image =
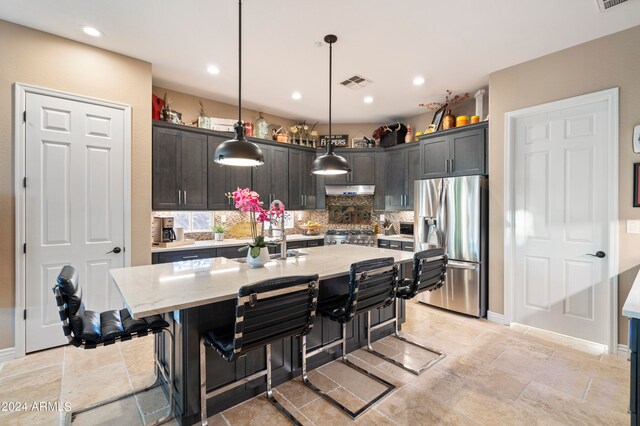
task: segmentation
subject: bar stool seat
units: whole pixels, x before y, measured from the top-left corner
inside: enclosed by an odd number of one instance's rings
[[[156,353],[155,364],[156,379],[155,383],[145,388],[130,392],[69,413],[66,418],[66,423],[71,423],[76,415],[97,408],[151,389],[160,384],[158,373],[161,373],[169,388],[169,409],[167,415],[151,423],[156,426],[173,418],[173,360],[174,346],[173,335],[169,329],[170,325],[161,315],[154,315],[134,320],[127,309],[105,311],[100,313],[86,309],[82,301],[82,289],[79,284],[79,279],[76,269],[69,265],[65,265],[62,269],[52,290],[55,296],[60,318],[63,324],[63,332],[73,346],[86,349],[90,349],[130,340],[135,337],[142,337],[151,334],[167,333],[170,339],[170,348],[169,371],[168,376]],[[156,338],[156,347],[158,342]]]
[[[399,329],[399,304],[396,300],[395,317],[389,320],[372,327],[370,313],[367,325],[367,351],[414,374],[419,375],[447,356],[439,350],[419,344],[402,336]],[[404,279],[398,288],[396,294],[397,298],[408,300],[423,292],[437,290],[443,286],[446,278],[448,259],[444,249],[436,248],[415,253],[413,260],[412,279]],[[425,350],[437,356],[419,368],[412,368],[374,349],[371,340],[371,332],[386,325],[395,323],[395,331],[393,337],[407,343]]]
[[[200,408],[202,425],[207,425],[207,399],[259,378],[266,376],[266,394],[270,402],[295,425],[302,425],[274,396],[272,390],[271,343],[290,337],[294,337],[307,334],[312,328],[316,313],[318,290],[318,275],[283,277],[240,287],[236,301],[236,316],[233,328],[223,329],[218,328],[203,333],[200,338]],[[266,368],[251,375],[212,390],[207,390],[206,369],[206,347],[214,349],[223,359],[230,362],[246,355],[248,352],[265,346]]]
[[[302,336],[302,370],[303,380],[305,384],[329,402],[353,419],[357,418],[395,389],[394,385],[350,362],[347,357],[347,333],[346,326],[355,316],[388,306],[395,300],[398,281],[398,268],[393,258],[379,258],[352,264],[350,268],[348,294],[344,295],[331,296],[319,301],[318,312],[322,315],[335,322],[341,323],[341,337],[310,352],[307,352],[306,336]],[[342,353],[340,361],[351,368],[383,385],[386,389],[369,402],[356,411],[349,409],[319,388],[309,380],[307,373],[307,359],[338,345],[342,345]]]

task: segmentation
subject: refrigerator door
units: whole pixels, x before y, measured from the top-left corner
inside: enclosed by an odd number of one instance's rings
[[[478,317],[482,316],[480,301],[480,264],[467,262],[449,261],[445,285],[438,290],[429,292],[424,292],[420,297],[420,301],[432,305]]]
[[[481,217],[481,181],[484,176],[465,176],[467,177],[447,178],[443,181],[444,218],[441,222],[443,227],[442,231],[445,235],[445,245],[449,259],[471,262],[480,262],[480,239]]]
[[[443,179],[430,179],[428,180],[417,180],[414,184],[414,233],[415,251],[420,251],[442,246],[444,234],[441,226],[439,222],[443,219],[444,211],[442,205],[442,191]]]

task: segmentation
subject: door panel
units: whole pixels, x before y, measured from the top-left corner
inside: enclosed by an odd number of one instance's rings
[[[386,171],[386,180],[385,184],[386,190],[386,208],[389,210],[401,210],[404,208],[403,204],[403,200],[405,193],[405,154],[403,150],[398,149],[387,152]]]
[[[179,149],[179,133],[177,130],[154,127],[153,132],[152,155],[152,208],[155,210],[178,210],[178,196],[180,171],[178,166],[181,153]]]
[[[469,314],[475,316],[479,316],[480,296],[480,265],[472,263],[450,261],[447,270],[447,285],[442,288],[446,288],[447,308],[452,310]]]
[[[302,173],[302,168],[304,165],[304,159],[303,158],[304,152],[292,149],[289,152],[288,158],[289,172],[291,179],[289,179],[289,201],[287,208],[291,210],[299,210],[303,208],[303,189],[304,183]]]
[[[235,190],[229,183],[230,173],[230,166],[224,166],[213,162],[214,154],[218,146],[224,141],[221,137],[208,136],[208,181],[207,187],[208,195],[208,208],[211,210],[217,210],[232,209],[231,201],[224,193]]]
[[[523,324],[603,344],[608,345],[610,277],[608,258],[601,259],[587,255],[609,247],[609,225],[607,220],[609,171],[608,140],[609,122],[607,101],[601,101],[519,118],[515,122],[515,195],[514,320]]]
[[[481,174],[486,174],[485,159],[485,129],[478,130],[459,133],[451,135],[450,150],[450,158],[452,158],[451,168],[449,172],[451,176],[459,176]]]
[[[450,157],[449,154],[449,138],[445,136],[444,137],[431,139],[427,141],[421,142],[422,156],[423,157],[422,162],[423,166],[421,176],[422,179],[427,179],[447,176],[448,171],[447,162]]]
[[[450,259],[474,262],[480,262],[481,208],[480,204],[481,190],[481,176],[468,176],[467,177],[447,178],[443,180],[443,186],[445,193],[444,199],[446,204],[444,217],[445,221],[444,226],[446,230],[446,242],[447,252]],[[460,209],[466,213],[461,214]]]
[[[207,171],[208,167],[207,144],[207,136],[205,135],[183,131],[181,134],[181,165],[180,188],[182,192],[182,200],[181,209],[190,210],[203,210],[207,209]]]
[[[405,148],[405,163],[407,168],[406,171],[405,196],[405,203],[404,210],[413,210],[414,206],[414,182],[421,179],[421,162],[420,153],[421,149],[419,144],[415,144],[412,148]]]
[[[51,289],[60,270],[65,265],[73,265],[78,271],[87,309],[98,311],[123,308],[123,302],[108,273],[109,268],[124,267],[124,252],[105,254],[115,247],[124,247],[124,193],[124,111],[60,98],[28,93],[26,97],[26,158],[30,159],[26,165],[27,187],[25,191],[25,231],[27,250],[25,258],[26,351],[31,352],[66,343],[59,318],[55,319],[58,310]],[[175,143],[175,135],[169,134],[162,140],[170,145]]]
[[[370,185],[375,184],[375,156],[374,152],[355,152],[350,154],[350,160],[349,164],[352,170],[349,184],[358,185]]]

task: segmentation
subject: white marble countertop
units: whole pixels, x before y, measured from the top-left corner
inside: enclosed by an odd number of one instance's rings
[[[640,272],[639,272],[633,284],[629,294],[623,306],[622,312],[623,316],[630,318],[640,319]]]
[[[388,235],[378,234],[377,237],[378,240],[403,241],[401,242],[414,242],[414,241],[413,237],[411,237],[403,235],[397,235],[399,234],[393,235]]]
[[[160,247],[152,245],[151,252],[153,253],[200,249],[237,246],[245,245],[250,242],[250,238],[236,239],[229,238],[221,241],[209,240],[197,241],[193,244],[174,247]],[[291,235],[287,235],[287,241],[294,241],[311,240],[324,239],[324,234],[309,236],[301,234],[293,234]]]
[[[393,257],[396,263],[411,262],[414,253],[395,250],[366,247],[359,247],[355,251],[351,245],[331,245],[297,250],[307,255],[285,260],[272,260],[262,268],[251,269],[247,264],[224,258],[201,259],[197,260],[115,269],[109,270],[132,316],[136,318],[199,306],[235,298],[240,287],[267,279],[293,275],[307,275],[318,274],[321,280],[348,274],[351,263],[382,257]]]

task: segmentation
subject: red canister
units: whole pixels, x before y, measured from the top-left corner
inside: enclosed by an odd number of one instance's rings
[[[247,122],[244,124],[245,128],[245,136],[249,137],[253,137],[254,133],[254,124],[251,122]]]

